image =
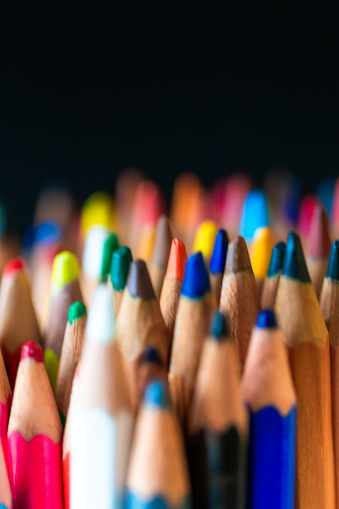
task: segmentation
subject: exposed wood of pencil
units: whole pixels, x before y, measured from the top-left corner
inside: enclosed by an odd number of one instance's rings
[[[176,278],[174,279],[165,277],[161,294],[160,303],[161,311],[168,331],[171,338],[173,337],[175,322],[182,284],[181,280]]]
[[[238,237],[229,244],[225,271],[223,279],[220,303],[220,310],[225,316],[233,338],[235,339],[239,361],[242,370],[246,357],[248,345],[253,327],[261,307],[257,288],[247,248],[246,243],[243,237]]]
[[[280,273],[271,277],[267,277],[264,282],[261,297],[261,303],[262,309],[274,309],[275,302],[280,278]]]
[[[215,298],[215,300],[217,304],[218,307],[220,303],[221,290],[222,288],[223,275],[222,273],[210,273],[210,277],[211,291]]]
[[[330,367],[328,335],[312,284],[304,283],[281,276],[276,303],[277,314],[287,342],[290,348],[290,362],[298,403],[297,438],[296,509],[308,508],[313,509],[335,509],[334,466],[331,415]]]
[[[66,417],[68,410],[74,374],[80,358],[86,322],[86,315],[75,321],[72,326],[69,322],[67,322],[64,339],[62,347],[61,355],[56,388],[55,395],[56,400],[59,411]]]

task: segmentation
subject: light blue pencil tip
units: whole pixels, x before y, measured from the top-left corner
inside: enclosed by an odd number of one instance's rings
[[[257,229],[265,226],[269,226],[269,218],[267,201],[266,196],[261,190],[256,189],[250,192],[245,199],[243,206],[239,230],[239,235],[244,237],[247,240],[252,240]]]
[[[171,408],[171,404],[169,392],[167,383],[162,380],[155,380],[150,383],[146,389],[144,399],[144,406],[151,407],[157,407],[165,409]]]

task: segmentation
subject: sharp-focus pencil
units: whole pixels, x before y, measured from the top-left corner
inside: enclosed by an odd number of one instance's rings
[[[151,508],[174,509],[187,509],[191,508],[190,499],[190,485],[182,435],[176,416],[172,408],[166,382],[158,380],[150,383],[146,390],[144,400],[139,414],[134,437],[127,480],[126,509],[145,509]]]
[[[191,403],[203,342],[207,334],[212,302],[211,298],[209,276],[201,252],[199,252],[190,256],[187,261],[185,276],[180,296],[174,333],[169,374],[169,381],[172,401],[181,421],[185,425]]]
[[[220,229],[217,233],[215,240],[213,251],[210,263],[210,279],[212,294],[214,295],[217,305],[219,305],[221,292],[222,282],[225,267],[226,263],[226,259],[228,246],[228,236],[226,230]]]
[[[55,397],[63,424],[65,423],[68,410],[73,379],[76,367],[80,359],[87,316],[86,306],[81,301],[76,301],[69,307],[68,320],[66,327],[65,334],[60,357],[60,362],[55,393]]]
[[[122,508],[125,479],[133,420],[120,350],[115,337],[115,325],[113,301],[110,289],[106,284],[100,284],[95,291],[89,311],[86,329],[86,337],[81,358],[81,369],[79,385],[79,406],[75,414],[71,415],[71,481],[70,488],[72,509],[92,509],[96,507],[103,509]]]
[[[32,301],[30,284],[23,264],[20,259],[13,259],[5,268],[1,284],[0,301],[0,343],[6,368],[12,389],[14,386],[21,348],[28,338],[38,343],[41,343],[41,337],[34,308]]]
[[[280,276],[283,264],[286,245],[283,241],[281,241],[275,245],[272,251],[270,262],[267,275],[264,282],[261,299],[262,309],[274,309],[275,301],[280,278]]]
[[[173,239],[167,267],[167,269],[163,284],[160,300],[161,311],[171,339],[172,338],[174,329],[177,311],[186,265],[187,255],[184,243],[178,239]]]
[[[247,499],[248,505],[251,509],[273,508],[282,509],[294,509],[295,444],[296,434],[296,398],[289,366],[287,353],[282,334],[278,328],[273,310],[264,310],[259,314],[257,322],[252,334],[241,386],[243,399],[250,411],[250,427],[248,489]]]
[[[153,255],[149,266],[149,270],[152,283],[157,299],[160,299],[161,292],[166,271],[171,247],[172,239],[173,238],[167,216],[161,216],[157,222],[155,242]]]
[[[231,336],[235,339],[239,361],[242,370],[246,357],[248,345],[253,327],[256,321],[257,315],[261,309],[258,291],[247,248],[246,243],[243,237],[238,237],[229,244],[227,256],[226,265],[222,286],[220,302],[220,310],[225,316],[231,332]]]
[[[240,390],[239,367],[234,342],[230,337],[226,329],[224,318],[221,313],[215,312],[212,317],[209,335],[204,343],[194,396],[189,420],[187,446],[191,477],[194,508],[211,509],[231,507],[236,509],[245,507],[248,421],[247,413],[241,399]]]
[[[62,475],[61,458],[62,426],[53,394],[43,362],[41,347],[32,341],[22,347],[21,356],[15,388],[8,429],[8,443],[9,465],[13,498],[13,505],[15,509],[63,509]]]
[[[137,260],[131,264],[127,286],[125,290],[117,321],[118,338],[123,355],[132,404],[135,409],[138,405],[138,365],[140,357],[147,346],[157,349],[166,368],[168,364],[169,348],[169,335],[162,316],[159,303],[156,298],[145,262],[141,260]]]
[[[296,484],[296,508],[333,509],[335,505],[334,466],[331,418],[331,396],[329,346],[328,333],[307,268],[299,236],[292,231],[289,235],[276,301],[276,312],[287,344],[290,348],[290,363],[298,402]]]

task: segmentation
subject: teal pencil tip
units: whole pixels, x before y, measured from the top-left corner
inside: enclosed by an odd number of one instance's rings
[[[80,301],[76,301],[69,307],[68,320],[71,326],[77,320],[81,319],[82,317],[87,315],[87,312],[85,304]]]
[[[283,265],[282,275],[286,276],[304,283],[309,283],[311,282],[306,263],[304,255],[300,238],[295,232],[290,232],[288,237],[288,241],[286,247]]]
[[[228,327],[227,327],[225,319],[222,313],[218,311],[216,311],[211,314],[210,329],[210,334],[215,340],[220,341],[227,339],[229,335]]]
[[[113,287],[116,291],[123,291],[127,283],[128,275],[131,264],[133,260],[131,251],[129,247],[125,246],[120,246],[113,254],[112,258],[111,269],[110,274]]]
[[[335,281],[339,281],[339,240],[337,240],[332,243],[331,249],[328,266],[327,270],[326,277]]]
[[[282,270],[285,252],[286,248],[286,244],[282,241],[281,241],[274,246],[271,257],[267,276],[269,277],[273,277],[277,275]]]

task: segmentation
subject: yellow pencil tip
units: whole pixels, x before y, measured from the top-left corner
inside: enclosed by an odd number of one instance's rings
[[[115,229],[113,228],[115,221],[115,210],[113,202],[109,194],[104,192],[95,192],[87,199],[83,206],[81,216],[81,231],[84,238],[85,238],[88,231],[93,225],[101,225],[108,229]]]
[[[68,283],[78,278],[79,274],[79,266],[77,258],[74,254],[68,251],[63,251],[54,258],[51,280],[51,284],[54,289],[59,289]]]
[[[50,349],[46,349],[44,353],[44,362],[45,368],[49,378],[53,392],[55,392],[57,380],[60,361],[58,357],[54,351]]]
[[[204,222],[199,226],[195,236],[193,247],[193,253],[201,251],[205,258],[210,258],[212,255],[216,236],[217,232],[217,227],[213,221],[208,221]]]
[[[255,233],[253,242],[250,249],[250,254],[253,272],[257,280],[263,280],[266,278],[270,262],[272,252],[274,245],[274,241],[272,233],[269,227],[263,227],[257,229]]]

